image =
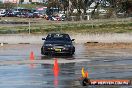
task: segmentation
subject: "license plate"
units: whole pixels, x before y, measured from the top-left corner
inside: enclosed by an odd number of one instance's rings
[[[55,49],[55,51],[60,52],[61,52],[61,49]]]

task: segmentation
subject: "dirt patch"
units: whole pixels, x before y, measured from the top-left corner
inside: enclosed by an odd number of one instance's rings
[[[90,48],[104,48],[102,49],[107,48],[112,48],[117,49],[115,48],[120,49],[124,49],[131,48],[132,50],[132,43],[104,43],[92,42],[88,42],[84,44],[87,46],[85,47]]]

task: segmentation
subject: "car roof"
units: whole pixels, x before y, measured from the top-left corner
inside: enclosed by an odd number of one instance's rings
[[[54,35],[58,34],[63,35],[69,35],[65,33],[50,33],[47,35]]]
[[[60,36],[70,36],[68,34],[64,33],[49,33],[48,36],[57,36],[55,35]]]

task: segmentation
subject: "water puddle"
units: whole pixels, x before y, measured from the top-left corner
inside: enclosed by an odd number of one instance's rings
[[[132,79],[132,60],[131,49],[121,49],[123,50],[117,49],[112,49],[108,50],[104,49],[89,49],[84,46],[86,45],[80,44],[76,44],[76,52],[74,56],[72,57],[67,57],[57,56],[53,57],[41,56],[40,51],[41,45],[14,45],[4,46],[4,49],[0,49],[0,88],[82,88],[79,81],[78,80],[80,76],[81,78],[81,68],[84,67],[89,73],[90,80],[91,79]],[[112,85],[114,86],[92,86],[88,88],[131,88],[132,86],[116,86]],[[57,73],[53,71],[54,61],[56,59],[58,59],[59,67],[60,70]],[[32,62],[30,59],[30,52],[33,51],[35,56],[35,58]]]

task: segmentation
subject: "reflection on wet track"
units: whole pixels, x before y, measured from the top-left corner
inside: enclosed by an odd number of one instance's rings
[[[81,68],[84,67],[87,71],[88,69],[90,79],[132,79],[132,50],[130,49],[97,49],[85,48],[85,45],[81,44],[76,44],[76,52],[74,56],[72,57],[67,57],[57,56],[53,57],[41,56],[40,51],[41,45],[30,45],[26,44],[28,45],[6,45],[2,47],[0,47],[0,88],[82,88],[78,80],[81,75]],[[59,66],[59,71],[58,76],[54,76],[53,66],[54,58],[58,58]],[[96,85],[96,88],[132,88],[131,84],[130,86],[122,86],[110,87],[112,86],[102,87],[104,86],[98,87]],[[35,59],[34,63],[29,61],[29,56],[31,51],[33,51],[35,55]]]

